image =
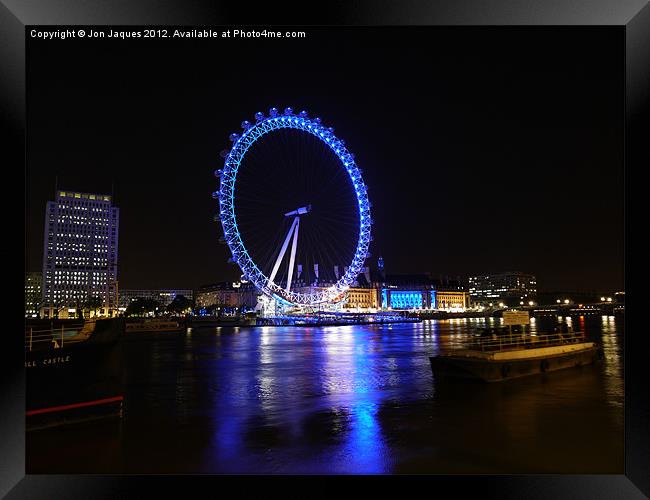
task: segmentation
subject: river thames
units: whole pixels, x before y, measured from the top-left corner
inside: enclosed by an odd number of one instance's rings
[[[123,348],[126,385],[123,417],[27,432],[26,473],[209,473],[314,474],[441,473],[491,474],[588,473],[623,474],[624,463],[623,318],[600,315],[568,318],[569,324],[603,346],[604,358],[592,365],[499,383],[435,380],[427,357],[462,344],[473,329],[489,324],[499,325],[499,319],[465,319],[429,320],[413,324],[325,327],[230,327],[191,329],[185,334],[160,334],[155,338],[126,337]],[[549,331],[560,319],[554,316],[534,319],[532,331]]]

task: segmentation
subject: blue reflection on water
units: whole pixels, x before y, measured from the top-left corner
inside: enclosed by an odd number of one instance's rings
[[[354,327],[347,326],[324,332],[324,339],[327,345],[327,369],[325,381],[331,403],[337,409],[343,408],[350,416],[349,425],[344,435],[344,443],[337,453],[334,463],[340,464],[341,469],[337,472],[362,473],[379,473],[387,471],[388,465],[384,459],[385,451],[384,439],[376,417],[381,397],[378,387],[375,364],[382,359],[376,359],[377,350],[376,345],[382,340],[376,336],[367,337],[363,340],[354,334]]]
[[[412,402],[440,401],[443,396],[433,382],[428,357],[442,349],[456,348],[466,340],[471,324],[484,325],[483,319],[407,324],[308,328],[272,327],[244,329],[215,336],[215,332],[205,332],[200,336],[193,332],[192,348],[208,358],[193,374],[193,380],[207,388],[211,403],[210,417],[213,423],[209,449],[204,456],[208,462],[205,470],[232,473],[334,473],[371,474],[391,472],[408,455],[429,457],[438,440],[446,439],[432,432],[432,419],[447,419],[447,413],[430,413],[429,405],[409,407]],[[476,413],[473,404],[493,406],[492,398],[480,399],[487,389],[479,388],[473,393],[471,387],[464,390],[468,399],[475,398],[466,408],[454,397],[439,408],[453,404],[462,406],[445,425],[455,426],[457,420]],[[506,408],[534,399],[537,395],[507,399],[508,391],[491,395]],[[409,446],[396,448],[395,436],[412,441]],[[547,407],[548,393],[540,393],[544,403]],[[425,429],[421,434],[412,433],[412,429]],[[521,408],[517,407],[513,414],[521,414]],[[512,422],[504,428],[512,430]]]
[[[350,457],[349,472],[354,473],[380,473],[388,471],[388,465],[384,459],[384,446],[382,433],[376,418],[378,405],[370,401],[361,400],[353,406],[353,423],[347,442],[346,450]]]

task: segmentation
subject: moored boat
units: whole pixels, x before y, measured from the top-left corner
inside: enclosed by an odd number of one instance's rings
[[[434,375],[481,380],[488,382],[502,381],[590,364],[600,358],[600,351],[596,343],[587,340],[582,332],[558,333],[543,335],[526,334],[475,339],[467,348],[455,350],[429,358]]]
[[[124,319],[100,319],[87,321],[63,320],[36,320],[27,322],[25,333],[26,415],[26,426],[27,430],[107,416],[121,416],[123,397],[123,384],[121,340],[124,329]]]
[[[182,332],[185,328],[178,320],[162,319],[155,318],[157,319],[144,319],[126,322],[126,333],[149,332]]]

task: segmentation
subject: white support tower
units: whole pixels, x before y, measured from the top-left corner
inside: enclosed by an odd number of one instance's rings
[[[292,244],[292,248],[290,256],[287,283],[286,290],[290,291],[293,274],[293,269],[295,260],[295,256],[297,247],[297,242],[299,230],[300,220],[298,216],[295,219],[296,225],[295,223],[294,235]]]
[[[287,276],[286,292],[290,291],[293,277],[293,270],[297,248],[300,220],[300,216],[308,213],[311,209],[311,205],[308,205],[284,214],[287,217],[295,216],[293,221],[281,248],[269,278],[268,283],[273,283],[285,254],[290,240],[293,236],[292,246],[289,259],[289,264]]]

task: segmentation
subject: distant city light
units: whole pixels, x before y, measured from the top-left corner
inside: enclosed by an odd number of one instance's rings
[[[565,304],[569,304],[569,299],[565,299],[564,302]]]

